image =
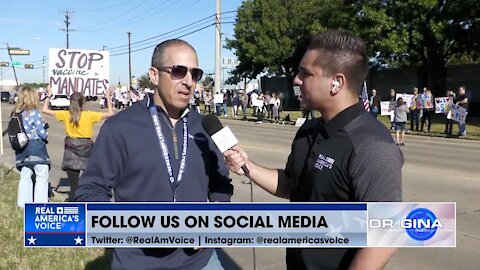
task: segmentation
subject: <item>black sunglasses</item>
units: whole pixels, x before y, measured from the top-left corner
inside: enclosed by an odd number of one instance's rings
[[[204,73],[202,69],[196,68],[189,68],[185,66],[181,65],[175,65],[171,66],[166,66],[156,67],[158,70],[163,71],[170,73],[172,79],[183,79],[186,75],[189,70],[190,72],[193,80],[198,81],[200,81]]]

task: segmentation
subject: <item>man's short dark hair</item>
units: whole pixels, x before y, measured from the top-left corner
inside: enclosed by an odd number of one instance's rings
[[[347,84],[349,85],[352,90],[360,89],[362,83],[366,78],[368,71],[368,62],[366,46],[363,40],[359,37],[345,30],[331,30],[319,34],[312,39],[307,49],[319,51],[319,55],[315,62],[315,64],[323,69],[325,76],[332,76],[337,73],[343,73],[346,77]]]
[[[192,49],[192,50],[196,55],[196,50],[194,49],[192,45],[185,41],[180,39],[172,39],[161,42],[155,48],[153,53],[151,62],[151,66],[155,67],[159,67],[163,65],[165,61],[165,51],[168,47],[175,46],[186,46]]]

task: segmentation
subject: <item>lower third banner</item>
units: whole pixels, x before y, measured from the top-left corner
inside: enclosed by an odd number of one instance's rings
[[[455,246],[455,203],[449,203],[296,203],[71,203],[67,204],[27,204],[25,211],[25,247],[54,246],[93,247],[287,247],[356,247],[379,246]]]

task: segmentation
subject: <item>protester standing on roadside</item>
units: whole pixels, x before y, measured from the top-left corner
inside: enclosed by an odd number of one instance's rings
[[[241,103],[243,115],[242,120],[247,120],[247,113],[248,103],[249,101],[248,96],[245,91],[242,90],[241,93]]]
[[[422,112],[421,122],[421,126],[420,128],[423,133],[424,131],[424,124],[426,123],[427,128],[427,132],[430,132],[431,125],[432,123],[431,118],[431,114],[432,114],[434,109],[433,106],[429,108],[422,108],[423,114]],[[425,106],[432,106],[429,104],[434,104],[434,98],[430,90],[426,87],[424,87],[422,97],[424,101],[421,103]]]
[[[397,145],[401,146],[405,145],[404,144],[405,133],[407,129],[406,127],[407,117],[409,111],[403,100],[401,97],[397,99],[396,104],[394,111],[394,121],[396,133],[396,137]]]
[[[390,129],[393,130],[394,130],[395,127],[394,122],[394,111],[396,100],[396,92],[394,88],[390,89],[390,95],[389,99],[390,103],[389,108],[393,111],[390,111],[390,116],[391,124]]]
[[[213,98],[210,91],[205,91],[204,96],[204,112],[203,114],[205,115],[207,111],[207,107],[208,109],[208,114],[212,113],[211,112],[211,107],[213,99]]]
[[[417,109],[418,89],[419,88],[415,87],[413,89],[413,94],[414,96],[411,104],[410,111],[410,116],[411,114],[410,121],[410,131],[418,131],[419,127],[419,109]]]
[[[447,97],[449,97],[449,103],[448,107],[449,109],[446,113],[445,133],[447,135],[452,135],[453,125],[454,121],[451,118],[451,114],[452,114],[450,109],[452,104],[455,104],[456,100],[455,97],[455,93],[452,91],[447,91]]]
[[[464,86],[460,86],[458,92],[458,98],[456,104],[463,108],[465,108],[467,111],[468,113],[468,98],[466,94],[466,87]],[[466,125],[465,123],[459,123],[459,134],[457,134],[461,137],[466,137],[467,134]]]
[[[376,89],[372,89],[372,95],[371,95],[369,103],[370,103],[370,112],[374,118],[377,118],[378,114],[380,110],[380,105],[381,99],[379,95],[377,95],[377,93]]]
[[[12,111],[11,116],[21,113],[22,117],[24,129],[29,141],[23,149],[15,151],[16,167],[20,172],[20,178],[18,188],[17,206],[24,208],[25,203],[48,203],[48,193],[49,195],[48,184],[50,161],[46,146],[46,142],[48,133],[45,127],[45,123],[38,110],[39,98],[37,91],[29,87],[22,87],[18,92],[18,101]],[[35,172],[35,185],[33,185],[32,177]]]
[[[77,189],[79,176],[81,171],[85,170],[94,143],[92,139],[93,135],[93,125],[109,117],[114,114],[112,106],[112,96],[110,91],[106,89],[107,113],[91,111],[83,111],[84,102],[84,98],[83,94],[79,92],[75,92],[70,95],[70,105],[68,111],[54,111],[49,108],[49,103],[51,95],[51,87],[48,85],[47,90],[48,94],[43,105],[42,112],[47,115],[52,116],[58,121],[63,122],[66,136],[64,141],[65,145],[65,149],[62,164],[62,170],[66,171],[70,184],[70,189],[68,201],[74,201],[76,189]]]

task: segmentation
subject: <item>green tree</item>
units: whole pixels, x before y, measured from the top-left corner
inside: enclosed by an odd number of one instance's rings
[[[240,64],[231,74],[239,80],[242,77],[253,78],[262,71],[277,75],[284,75],[291,78],[295,75],[298,65],[312,35],[335,25],[342,25],[348,20],[341,1],[329,0],[307,0],[303,1],[289,0],[255,0],[246,1],[239,7],[235,27],[235,39],[227,40],[226,48],[234,49]]]
[[[210,91],[212,90],[213,82],[214,84],[214,79],[210,76],[206,76],[201,82],[202,85],[204,90]]]
[[[437,95],[443,95],[445,89],[446,67],[450,60],[456,63],[471,63],[478,62],[480,35],[480,2],[476,0],[401,0],[375,1],[360,1],[362,14],[355,17],[356,28],[362,37],[378,30],[378,34],[370,45],[378,51],[381,59],[385,59],[392,66],[417,66],[423,74],[422,78],[426,78],[425,83]],[[376,23],[377,27],[366,29],[365,22]]]
[[[146,73],[138,78],[138,83],[140,88],[146,89],[144,88],[154,89],[155,87],[151,81],[150,80],[148,73]]]
[[[361,36],[367,44],[372,66],[402,67],[404,66],[417,67],[423,72],[426,84],[436,95],[443,94],[445,87],[446,65],[450,63],[479,63],[480,37],[480,1],[476,0],[348,0],[341,1],[327,0],[308,0],[304,1],[284,0],[252,0],[245,2],[239,7],[235,27],[235,38],[227,41],[226,48],[233,49],[241,64],[232,72],[234,82],[243,77],[252,78],[262,72],[278,75],[285,75],[292,78],[309,41],[310,37],[324,30],[342,28],[347,29]]]

